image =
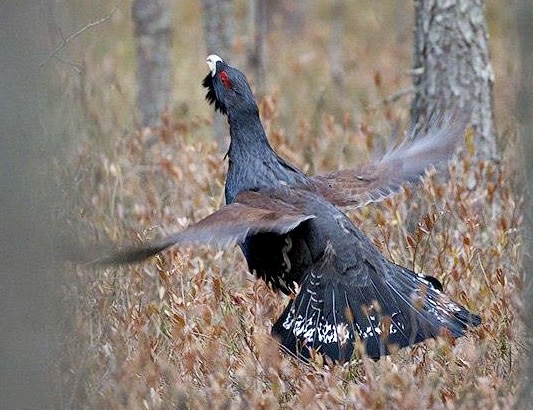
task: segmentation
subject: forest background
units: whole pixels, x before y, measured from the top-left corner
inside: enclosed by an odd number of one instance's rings
[[[374,363],[366,359],[331,369],[318,362],[308,367],[278,353],[267,332],[282,306],[281,297],[248,275],[239,251],[207,248],[174,251],[150,263],[128,268],[94,270],[57,262],[52,256],[66,231],[94,242],[146,240],[202,218],[222,204],[224,147],[213,142],[212,108],[205,103],[201,80],[206,75],[205,48],[201,2],[175,2],[172,6],[172,100],[159,128],[143,129],[136,104],[136,49],[130,2],[59,1],[2,4],[2,117],[6,126],[2,139],[2,266],[2,398],[7,406],[78,408],[254,408],[511,408],[519,405],[520,387],[526,385],[528,345],[524,306],[527,279],[521,266],[527,235],[520,234],[529,208],[524,204],[524,182],[530,157],[521,147],[520,100],[523,88],[521,64],[526,58],[519,34],[520,2],[486,2],[494,77],[494,104],[501,160],[497,162],[476,161],[469,155],[451,165],[448,182],[430,175],[417,190],[409,189],[379,205],[362,208],[349,214],[392,261],[442,278],[447,292],[483,317],[484,325],[453,345],[443,340],[425,343]],[[333,19],[330,1],[310,3],[298,31],[280,15],[274,19],[266,41],[267,51],[265,78],[255,78],[248,64],[251,41],[247,2],[235,2],[235,29],[230,62],[247,72],[260,97],[262,117],[273,145],[285,157],[310,173],[348,167],[382,152],[395,132],[409,124],[414,15],[412,4],[390,0],[346,6],[341,16]],[[342,54],[341,71],[331,65],[334,39]],[[333,29],[338,18],[343,25],[340,40]]]

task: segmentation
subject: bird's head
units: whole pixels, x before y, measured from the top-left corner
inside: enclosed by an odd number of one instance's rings
[[[245,76],[241,71],[228,65],[217,55],[211,55],[207,57],[207,64],[210,71],[203,81],[203,86],[207,88],[206,98],[210,104],[214,104],[215,109],[228,116],[233,113],[241,111],[257,110],[257,106],[254,99],[252,92]]]

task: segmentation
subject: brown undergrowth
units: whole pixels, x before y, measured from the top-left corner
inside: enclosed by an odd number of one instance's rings
[[[448,179],[432,172],[416,187],[407,189],[381,203],[348,212],[391,261],[439,277],[447,293],[483,317],[483,325],[457,341],[438,339],[400,351],[377,362],[364,358],[342,366],[329,366],[319,360],[307,366],[281,353],[269,334],[270,328],[288,300],[249,275],[238,247],[222,250],[207,247],[173,249],[139,265],[111,268],[74,267],[64,292],[72,310],[76,335],[68,346],[70,374],[76,375],[71,394],[75,400],[92,408],[368,408],[372,409],[511,408],[519,382],[522,352],[519,314],[521,307],[520,240],[521,200],[513,183],[516,179],[510,148],[500,164],[471,162],[467,151],[465,158],[450,165]],[[210,128],[209,120],[168,117],[158,130],[133,132],[115,140],[106,153],[94,149],[94,143],[84,143],[65,175],[75,174],[80,182],[74,207],[91,242],[138,243],[180,229],[216,210],[221,204],[226,164],[215,144],[196,137]],[[322,140],[306,140],[304,123],[299,139],[289,140],[276,127],[276,101],[272,99],[262,104],[262,113],[276,148],[306,170],[305,151],[313,153],[314,168],[325,170],[348,165],[347,153],[336,148],[336,141],[344,140],[358,157],[369,157],[368,148],[376,137],[367,125],[325,121]]]
[[[60,393],[64,408],[149,409],[319,408],[374,409],[512,409],[522,378],[524,327],[521,320],[523,275],[520,266],[522,201],[515,138],[509,131],[501,136],[507,147],[499,164],[471,162],[470,155],[476,144],[468,144],[463,159],[450,164],[448,177],[431,173],[420,183],[383,202],[347,212],[389,259],[414,270],[439,277],[449,295],[483,317],[483,325],[454,342],[442,339],[426,342],[377,361],[362,359],[343,366],[330,366],[319,361],[306,366],[281,353],[268,332],[288,300],[247,274],[246,265],[236,245],[226,250],[204,247],[171,250],[142,264],[106,269],[69,265],[64,283],[65,305],[70,313],[65,325],[64,362],[57,365],[64,382]],[[204,101],[200,85],[205,54],[202,50],[200,2],[175,2],[174,71],[173,108],[164,116],[163,127],[152,131],[135,129],[134,41],[126,2],[108,25],[98,27],[97,35],[78,38],[67,59],[83,63],[78,67],[57,63],[57,117],[65,122],[64,140],[75,140],[76,148],[57,163],[70,211],[66,216],[87,244],[139,243],[182,228],[216,210],[223,202],[223,188],[226,166],[223,153],[212,141],[211,109]],[[262,117],[273,145],[281,155],[310,173],[346,168],[366,161],[389,144],[388,136],[397,124],[406,124],[406,100],[385,104],[386,98],[410,87],[412,14],[402,3],[365,1],[347,9],[343,49],[345,71],[340,86],[331,80],[329,62],[329,2],[318,2],[311,14],[308,29],[297,38],[286,39],[287,33],[274,29],[269,42],[270,56],[266,94],[261,102]],[[512,129],[514,81],[518,56],[512,55],[511,23],[502,2],[489,2],[495,85],[496,116],[500,127]],[[238,31],[232,64],[241,65],[253,84],[255,80],[245,65],[246,36]],[[245,17],[243,2],[236,8],[241,19]],[[74,15],[84,18],[74,6]]]

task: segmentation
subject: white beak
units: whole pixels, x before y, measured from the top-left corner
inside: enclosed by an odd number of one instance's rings
[[[216,64],[218,61],[223,62],[223,61],[218,55],[212,54],[207,57],[207,65],[213,77],[216,75]]]

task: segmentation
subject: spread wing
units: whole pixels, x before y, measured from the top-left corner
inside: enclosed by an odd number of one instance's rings
[[[464,134],[466,126],[465,122],[456,121],[440,116],[436,116],[430,121],[426,132],[421,134],[413,131],[399,144],[377,161],[358,168],[344,170],[318,175],[310,178],[312,184],[317,193],[321,194],[328,201],[338,206],[349,206],[360,207],[372,202],[378,202],[397,192],[403,184],[415,182],[424,175],[427,169],[451,158]]]
[[[302,213],[297,207],[286,202],[274,191],[264,192],[257,192],[247,191],[237,195],[236,202],[225,206],[198,222],[179,232],[174,233],[158,241],[137,247],[118,251],[106,257],[98,259],[95,263],[102,264],[115,264],[139,262],[172,246],[199,244],[213,244],[221,246],[226,246],[234,242],[242,242],[247,236],[260,232],[272,232],[282,234],[292,230],[305,221],[314,218],[314,215]]]

